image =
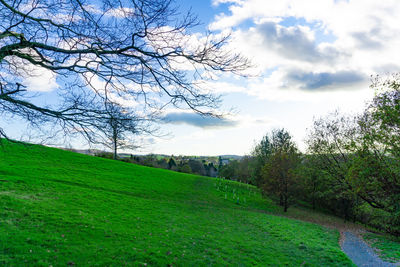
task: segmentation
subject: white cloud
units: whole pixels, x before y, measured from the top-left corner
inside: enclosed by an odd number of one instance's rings
[[[202,80],[203,81],[199,80],[195,82],[201,87],[202,93],[223,94],[229,93],[242,92],[246,91],[246,87],[242,86],[239,85],[232,82],[229,82],[221,80],[217,80],[213,81],[213,80],[206,81]]]
[[[135,13],[133,8],[124,8],[118,7],[120,8],[115,8],[107,10],[107,11],[105,14],[105,15],[110,16],[117,18],[123,18],[132,17],[134,14]]]
[[[182,139],[187,140],[194,141],[194,140],[198,141],[203,140],[201,141],[206,141],[215,138],[216,134],[216,132],[208,131],[210,130],[204,130],[204,129],[202,130],[193,132],[188,135],[183,136]]]
[[[213,0],[212,3],[213,6],[217,6],[221,4],[228,3],[233,3],[240,4],[244,1],[242,0]]]
[[[28,88],[26,89],[30,91],[47,92],[57,89],[59,86],[56,81],[56,75],[47,69],[39,68],[32,67],[32,71],[30,76],[26,77],[24,80],[24,85]]]
[[[9,76],[17,75],[20,83],[24,85],[28,91],[44,92],[48,92],[57,89],[59,86],[56,81],[57,75],[48,69],[33,65],[26,60],[21,59],[17,57],[10,57],[6,59],[12,67],[13,65],[14,72],[12,75],[8,74]]]
[[[258,67],[258,71],[265,74],[256,81],[251,81],[245,86],[225,86],[236,92],[243,88],[242,92],[262,98],[280,101],[292,99],[311,99],[314,94],[329,95],[330,91],[339,90],[347,92],[351,90],[359,92],[368,87],[368,76],[384,72],[392,72],[400,70],[400,54],[398,50],[400,43],[400,32],[398,16],[400,12],[400,6],[396,0],[383,1],[367,0],[338,1],[332,0],[321,1],[307,0],[283,0],[279,1],[267,0],[214,0],[213,5],[228,4],[228,12],[217,15],[209,27],[214,30],[222,30],[231,29],[232,35],[231,50],[239,51],[251,59]]]

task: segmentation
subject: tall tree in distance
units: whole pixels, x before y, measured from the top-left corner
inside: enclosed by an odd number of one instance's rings
[[[168,106],[189,109],[201,114],[211,116],[219,116],[220,98],[202,86],[200,81],[209,80],[216,74],[226,72],[238,74],[249,68],[249,62],[240,55],[225,49],[229,36],[211,33],[200,36],[190,33],[199,21],[190,13],[182,15],[171,0],[137,0],[125,1],[103,0],[98,1],[78,0],[30,0],[10,1],[0,0],[0,114],[4,117],[19,117],[38,127],[51,124],[54,131],[58,130],[68,133],[83,133],[88,138],[97,126],[92,124],[92,118],[107,118],[108,111],[102,108],[108,99],[123,99],[138,104],[143,114],[163,109]],[[53,87],[59,98],[49,104],[34,93],[31,80],[42,74],[55,83]],[[0,134],[6,136],[4,128]]]
[[[172,156],[171,156],[168,161],[168,169],[171,169],[169,170],[173,169],[175,170],[177,165],[175,161]]]
[[[273,130],[269,137],[271,150],[262,169],[262,183],[261,187],[264,193],[277,197],[279,199],[279,203],[283,208],[286,213],[295,194],[296,178],[296,169],[300,161],[300,154],[290,134],[284,129],[280,129],[278,130]]]
[[[255,185],[260,186],[262,182],[262,169],[267,162],[272,152],[272,143],[271,137],[267,134],[261,139],[260,143],[256,145],[251,153],[251,156],[255,159],[252,161],[252,165],[253,171],[252,176],[254,177],[254,181]]]
[[[159,118],[154,114],[147,114],[145,118],[138,115],[139,113],[128,107],[124,107],[116,103],[108,102],[105,105],[105,115],[97,120],[97,133],[91,134],[91,142],[95,144],[100,144],[112,150],[114,159],[118,159],[118,149],[127,149],[132,150],[141,147],[141,145],[136,138],[140,135],[157,135],[158,129],[155,124]],[[96,120],[92,123],[95,124]]]

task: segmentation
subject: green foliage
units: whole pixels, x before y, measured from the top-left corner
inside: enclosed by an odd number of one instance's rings
[[[190,166],[186,163],[182,164],[178,166],[178,171],[181,172],[191,174],[192,172],[192,170]]]
[[[261,140],[254,148],[251,154],[254,159],[252,163],[252,168],[253,170],[252,175],[254,178],[254,184],[258,186],[262,185],[262,169],[266,163],[269,157],[272,152],[272,146],[271,142],[272,142],[269,135],[265,135]]]
[[[372,86],[376,91],[376,95],[359,119],[360,140],[353,166],[349,177],[358,194],[373,207],[384,210],[392,215],[388,223],[386,230],[396,235],[400,236],[400,130],[400,73],[386,79],[379,77],[376,78]]]
[[[297,178],[296,169],[300,161],[299,153],[295,144],[292,140],[292,138],[286,130],[281,129],[272,131],[270,139],[273,142],[270,142],[270,150],[264,166],[261,172],[261,187],[264,193],[278,198],[280,206],[283,206],[285,212],[286,212],[292,200],[296,194],[296,180]]]
[[[203,163],[201,161],[193,159],[188,159],[190,160],[186,163],[190,166],[190,170],[191,169],[193,174],[202,175],[206,175],[206,172]]]
[[[171,157],[168,161],[168,168],[171,169],[176,168],[176,164],[175,160]]]
[[[113,153],[107,152],[98,152],[100,153],[96,153],[95,156],[104,158],[109,159],[113,159]]]
[[[337,214],[343,214],[346,219],[352,218],[374,226],[378,225],[382,229],[400,237],[400,122],[400,73],[385,80],[378,76],[372,85],[377,94],[361,115],[355,116],[343,116],[335,113],[315,121],[307,139],[308,151],[314,158],[314,176],[322,170],[327,178],[327,182],[333,190],[324,191],[325,197],[321,202],[327,207],[331,209]],[[363,206],[365,202],[372,208],[368,210]],[[343,212],[337,209],[342,202]],[[377,224],[377,216],[381,216],[379,222]]]
[[[83,155],[51,148],[6,143],[0,151],[0,266],[64,266],[68,265],[87,266],[138,266],[143,265],[164,266],[169,265],[184,266],[269,265],[352,266],[351,262],[340,249],[338,243],[339,233],[317,225],[265,214],[277,208],[269,201],[262,199],[256,188],[235,182],[185,174]],[[234,188],[239,198],[239,203],[230,195],[225,200],[225,185],[231,195]]]
[[[313,210],[317,208],[326,208],[327,205],[320,205],[323,203],[331,202],[331,198],[334,198],[333,189],[329,180],[329,176],[325,172],[321,170],[318,166],[319,157],[314,155],[303,155],[301,164],[297,166],[296,172],[297,178],[297,195],[298,199],[310,203]]]
[[[236,160],[231,160],[228,164],[222,165],[219,170],[219,177],[222,177],[231,180],[235,180],[239,177],[237,176],[238,172],[238,168],[239,162]]]
[[[222,158],[220,155],[218,158],[218,170],[220,170],[222,168],[223,164]]]
[[[255,184],[252,174],[253,171],[252,166],[253,161],[254,163],[254,158],[249,156],[244,156],[239,160],[230,160],[228,164],[222,165],[219,169],[218,173],[219,175],[218,176],[226,179],[238,181],[250,184]]]

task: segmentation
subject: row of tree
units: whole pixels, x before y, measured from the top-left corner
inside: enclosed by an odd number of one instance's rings
[[[125,162],[137,164],[145,166],[166,169],[174,171],[205,176],[217,177],[218,171],[213,162],[208,161],[204,159],[192,157],[180,157],[182,156],[174,157],[169,157],[158,155],[151,154],[147,155],[131,155],[128,157],[119,157],[118,159]],[[94,154],[97,156],[110,159],[114,158],[114,153],[101,152]]]
[[[284,129],[274,130],[268,134],[255,146],[250,157],[245,157],[241,162],[233,162],[226,166],[226,170],[233,170],[233,174],[220,172],[228,177],[254,184],[261,188],[263,193],[276,200],[286,212],[292,203],[306,203],[314,208],[327,210],[335,214],[379,228],[398,236],[400,235],[400,75],[396,74],[386,79],[378,77],[374,80],[372,86],[376,91],[375,96],[362,113],[355,115],[342,115],[337,111],[325,117],[316,119],[306,138],[307,153],[301,154],[290,134]]]

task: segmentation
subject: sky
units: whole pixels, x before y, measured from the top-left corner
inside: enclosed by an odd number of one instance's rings
[[[224,108],[233,107],[236,112],[235,116],[219,122],[212,118],[201,120],[195,114],[172,113],[169,117],[171,124],[164,127],[173,133],[173,138],[166,140],[158,140],[152,151],[158,153],[207,155],[230,154],[248,155],[256,142],[274,128],[286,128],[293,136],[301,150],[305,151],[306,147],[304,141],[314,118],[322,117],[336,110],[346,113],[362,112],[365,102],[372,98],[374,91],[369,87],[371,75],[383,74],[400,71],[400,20],[398,16],[400,9],[399,1],[354,0],[340,1],[283,0],[279,1],[259,0],[235,0],[185,1],[181,0],[181,5],[184,9],[192,5],[192,11],[198,14],[204,29],[231,33],[232,37],[231,44],[232,50],[237,51],[250,58],[256,67],[252,70],[256,77],[242,79],[228,76],[214,83],[215,90],[224,95]]]
[[[400,3],[396,0],[208,0],[196,1],[180,0],[175,3],[184,11],[190,9],[197,15],[202,24],[193,30],[203,35],[206,31],[231,34],[229,49],[241,53],[252,61],[254,67],[249,71],[250,79],[226,74],[209,84],[213,91],[222,95],[223,103],[221,108],[225,110],[233,110],[232,115],[220,120],[213,118],[203,118],[198,115],[177,110],[171,110],[165,115],[168,122],[161,125],[162,132],[169,133],[167,137],[160,138],[152,137],[146,139],[150,144],[135,153],[152,153],[182,155],[222,155],[233,154],[240,155],[249,154],[255,143],[274,128],[285,128],[292,134],[300,149],[306,151],[304,141],[314,118],[318,118],[336,110],[350,113],[361,112],[366,102],[373,97],[374,91],[369,87],[371,76],[391,73],[400,71]],[[32,87],[40,90],[55,91],[58,85],[49,73],[46,79],[29,81]],[[21,134],[19,130],[11,133],[15,136]]]

